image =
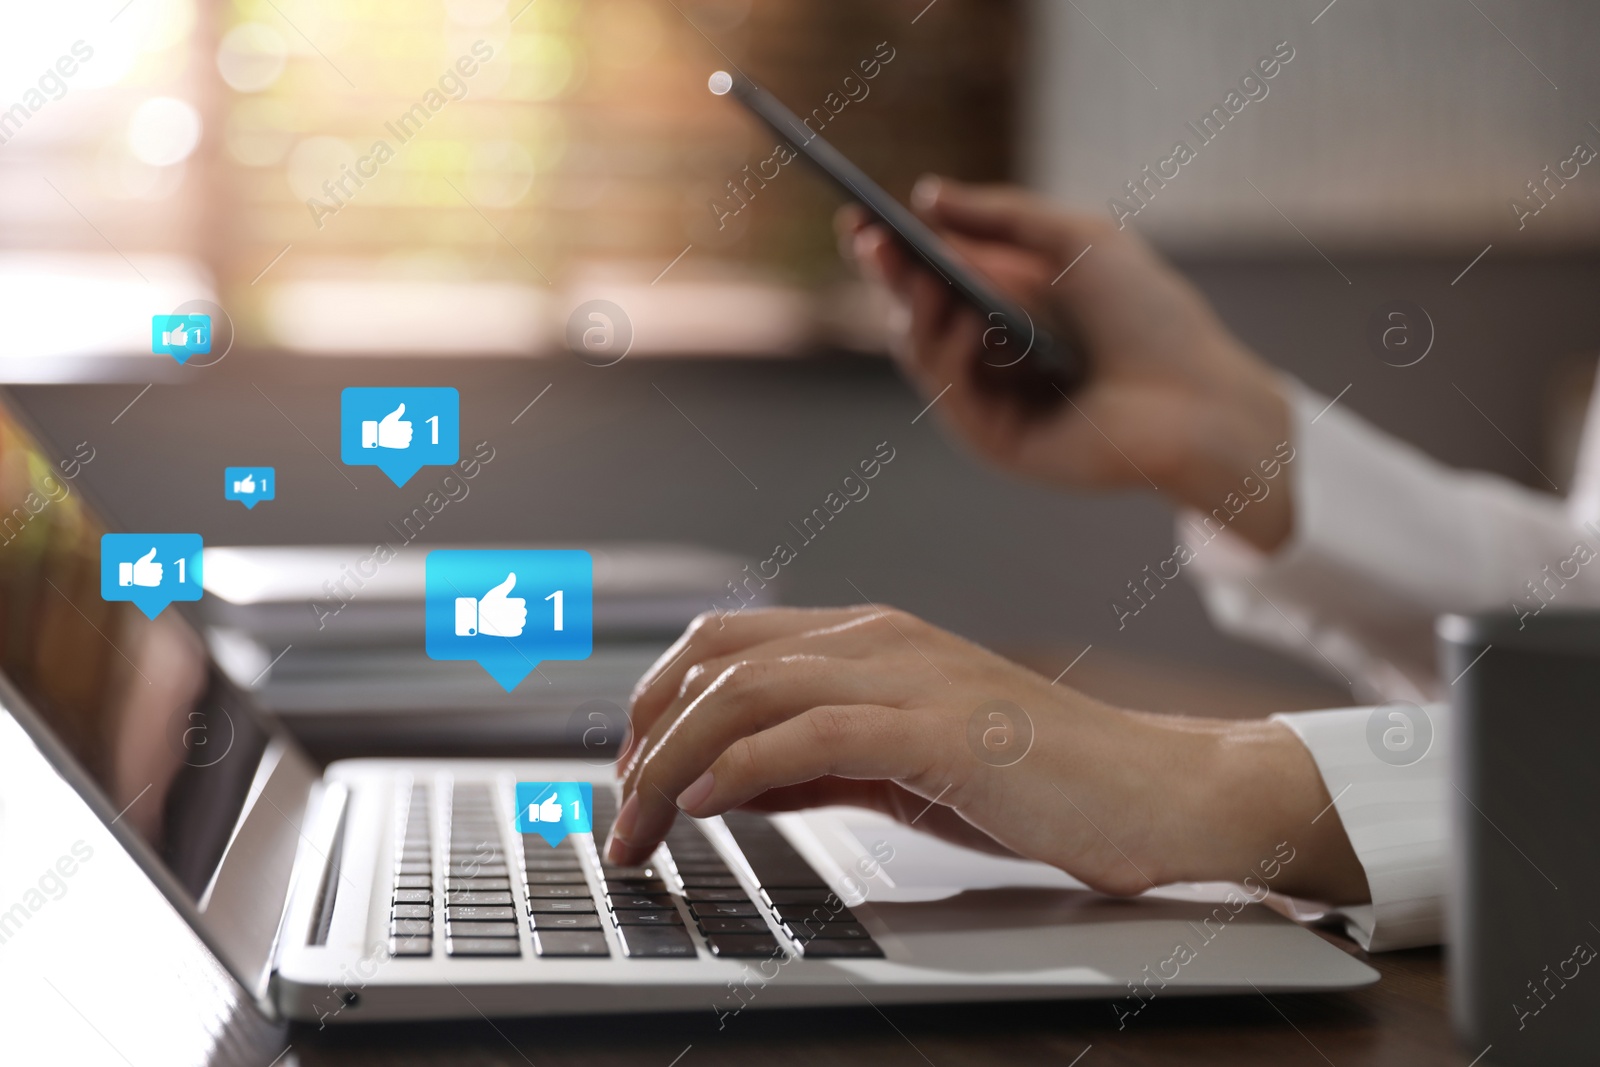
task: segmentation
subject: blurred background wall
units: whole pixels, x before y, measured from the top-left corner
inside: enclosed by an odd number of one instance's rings
[[[1093,212],[1158,159],[1282,40],[1295,58],[1129,223],[1168,250],[1241,336],[1267,359],[1438,457],[1564,490],[1570,426],[1597,349],[1596,165],[1584,166],[1522,230],[1510,203],[1583,140],[1600,148],[1596,9],[1575,1],[1111,1],[654,4],[457,1],[444,5],[168,4],[152,0],[127,11],[179,11],[98,95],[77,86],[0,150],[6,318],[72,328],[76,295],[23,296],[15,277],[40,278],[25,256],[87,256],[134,287],[165,284],[158,264],[174,261],[234,314],[240,339],[228,359],[200,372],[153,360],[109,325],[74,373],[95,383],[29,385],[24,402],[56,441],[97,446],[85,482],[128,528],[201,530],[209,544],[374,541],[429,488],[427,472],[401,490],[367,470],[334,467],[338,389],[350,384],[457,384],[466,437],[492,440],[499,456],[465,503],[442,514],[427,536],[440,542],[664,538],[708,544],[760,558],[883,440],[897,451],[885,473],[784,571],[784,597],[799,604],[884,599],[986,642],[1168,659],[1308,683],[1311,670],[1216,634],[1183,585],[1119,631],[1109,604],[1144,565],[1171,553],[1171,514],[1151,493],[1066,496],[1016,484],[962,456],[880,355],[883,313],[832,259],[829,190],[798,170],[758,191],[728,234],[707,205],[729,179],[770,153],[763,134],[703,89],[708,72],[734,62],[801,108],[824,99],[882,41],[895,50],[865,99],[841,109],[825,132],[901,195],[924,168],[980,179],[1017,178]],[[319,230],[304,203],[479,38],[496,47],[478,82]],[[613,368],[588,367],[558,347],[566,313],[580,296],[610,293],[636,314],[641,349]],[[1427,359],[1402,369],[1368,343],[1371,318],[1397,299],[1422,305],[1435,333]],[[223,463],[275,463],[283,491],[249,513],[211,491]],[[196,134],[174,162],[173,131],[139,110],[153,96],[192,106]],[[49,380],[44,351],[12,337],[3,352],[16,375]]]

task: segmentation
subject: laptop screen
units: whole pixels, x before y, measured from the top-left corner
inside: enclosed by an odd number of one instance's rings
[[[87,442],[56,458],[47,453],[0,399],[0,669],[120,814],[118,820],[142,836],[196,901],[208,885],[241,810],[267,738],[266,728],[211,664],[199,635],[171,607],[152,621],[131,604],[107,602],[100,597],[100,539],[107,526],[86,501],[77,480],[95,452]]]

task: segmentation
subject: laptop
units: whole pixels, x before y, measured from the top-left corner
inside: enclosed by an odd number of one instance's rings
[[[1178,886],[1135,900],[1104,899],[1046,865],[976,854],[870,813],[845,808],[681,821],[647,863],[626,869],[603,864],[597,851],[616,813],[615,769],[599,759],[352,759],[317,767],[292,736],[218,668],[181,604],[154,618],[98,596],[99,538],[109,527],[85,495],[73,450],[44,450],[0,394],[0,702],[226,968],[269,1016],[330,1024],[451,1017],[685,1011],[828,1005],[1104,998],[1123,1020],[1156,998],[1188,994],[1353,989],[1376,981],[1374,970],[1261,904],[1223,904],[1225,886]],[[556,846],[514,832],[515,785],[521,781],[592,783],[594,834],[570,834]]]

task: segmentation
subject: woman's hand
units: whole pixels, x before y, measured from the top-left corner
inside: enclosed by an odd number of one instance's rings
[[[1335,816],[1312,822],[1330,803],[1311,756],[1285,727],[1268,723],[1228,723],[1127,712],[1090,699],[902,612],[867,606],[832,610],[776,609],[721,620],[703,615],[643,679],[633,696],[633,739],[625,756],[624,799],[606,852],[615,864],[640,864],[662,840],[680,810],[700,818],[748,805],[773,810],[845,803],[870,807],[962,844],[1043,860],[1106,893],[1130,894],[1175,881],[1240,880],[1286,840],[1297,853],[1274,888],[1340,903],[1367,899],[1364,875]],[[1033,743],[1016,763],[1000,767],[968,733],[977,715],[980,733],[991,724],[978,710],[996,699],[1017,704],[1032,723]]]
[[[949,387],[935,408],[977,452],[1000,466],[1053,485],[1083,489],[1153,485],[1191,507],[1209,512],[1289,438],[1288,409],[1273,373],[1226,330],[1199,294],[1134,234],[1097,215],[1067,213],[1013,187],[976,187],[929,177],[918,184],[912,206],[977,268],[1021,303],[1063,323],[1083,343],[1089,363],[1089,378],[1072,396],[1046,408],[986,383],[982,371],[984,320],[942,281],[918,265],[856,206],[839,215],[842,249],[893,292],[904,312],[896,354],[929,400]],[[1291,531],[1290,495],[1284,491],[1239,517],[1234,529],[1265,550],[1277,547]]]

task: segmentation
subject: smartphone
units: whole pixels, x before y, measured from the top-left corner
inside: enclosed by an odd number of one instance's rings
[[[987,324],[983,337],[984,363],[993,368],[1016,367],[1068,391],[1083,379],[1087,367],[1081,349],[1067,338],[1047,331],[1020,305],[1003,294],[961,257],[960,253],[829,143],[810,129],[782,102],[743,74],[716,71],[707,82],[713,94],[733,96],[882,224],[912,253],[983,315]]]

